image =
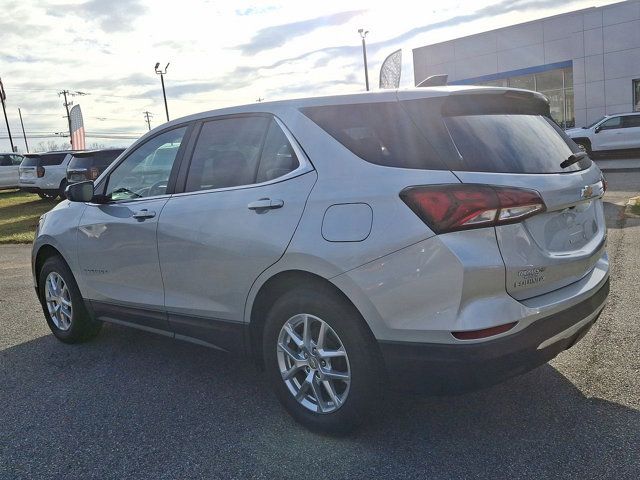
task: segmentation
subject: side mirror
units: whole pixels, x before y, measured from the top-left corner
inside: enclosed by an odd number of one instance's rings
[[[601,128],[603,127],[599,126],[595,128],[594,133],[596,133],[596,134],[600,132],[603,129]]]
[[[93,199],[94,195],[94,185],[92,181],[86,181],[82,182],[71,184],[66,187],[65,192],[66,197],[69,201],[76,202],[89,202]]]

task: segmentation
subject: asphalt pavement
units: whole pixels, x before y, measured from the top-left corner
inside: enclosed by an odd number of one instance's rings
[[[609,230],[608,250],[612,259],[612,289],[609,303],[596,325],[580,343],[545,366],[497,386],[465,395],[444,397],[390,396],[379,417],[353,436],[338,439],[316,435],[301,428],[284,412],[270,392],[263,377],[250,363],[209,349],[118,326],[106,325],[98,338],[83,345],[63,345],[50,334],[32,288],[29,267],[29,246],[0,246],[0,479],[36,478],[69,479],[295,478],[330,479],[415,478],[444,479],[481,478],[640,479],[640,220],[623,218],[625,200],[640,193],[640,173],[608,173],[609,187],[605,204]]]

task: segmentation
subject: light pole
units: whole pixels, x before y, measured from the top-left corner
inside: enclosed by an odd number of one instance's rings
[[[164,71],[160,69],[159,68],[160,64],[158,61],[155,65],[155,73],[160,75],[163,94],[166,114],[167,122],[169,121],[169,116],[167,102],[165,87],[164,82],[164,76],[167,72],[167,69],[169,65],[169,63],[165,66]]]
[[[358,31],[361,37],[362,41],[363,58],[365,75],[365,80],[366,90],[369,91],[368,66],[367,63],[366,44],[366,40],[365,42],[366,35],[370,32],[367,30],[366,32],[364,29],[360,28]]]
[[[16,150],[14,146],[7,115],[6,110],[5,102],[6,98],[6,96],[3,85],[1,79],[0,80],[0,98],[2,105],[3,110],[6,123],[7,130],[12,152],[15,152]]]

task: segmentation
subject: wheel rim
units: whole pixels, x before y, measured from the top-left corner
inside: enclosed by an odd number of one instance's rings
[[[63,278],[56,272],[50,272],[45,281],[45,298],[48,311],[52,321],[58,329],[65,331],[70,328],[72,319],[72,303],[69,289]]]
[[[302,406],[315,413],[331,413],[339,409],[347,399],[351,380],[351,373],[348,355],[342,342],[336,333],[326,322],[315,316],[307,314],[299,314],[290,318],[282,327],[278,337],[277,356],[281,376],[290,393]]]

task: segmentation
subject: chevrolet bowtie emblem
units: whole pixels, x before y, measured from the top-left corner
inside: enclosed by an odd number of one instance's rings
[[[593,187],[590,185],[583,187],[581,191],[581,196],[583,199],[587,199],[592,197],[593,195]]]

